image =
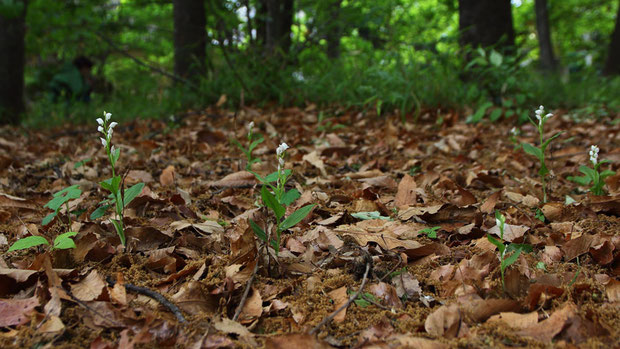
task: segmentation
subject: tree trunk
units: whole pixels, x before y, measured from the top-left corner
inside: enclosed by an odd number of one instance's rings
[[[21,0],[16,2],[10,8],[10,10],[0,14],[0,124],[15,124],[19,123],[21,114],[25,111],[24,96],[24,77],[25,55],[25,20],[27,5],[27,0]]]
[[[474,48],[481,46],[484,47],[494,46],[500,49],[509,49],[514,47],[514,42],[515,36],[511,8],[511,0],[459,0],[459,19],[460,41],[462,46],[470,45]]]
[[[553,50],[551,38],[548,10],[548,4],[547,0],[535,0],[536,27],[537,27],[540,55],[540,59],[541,67],[546,70],[555,70],[557,64]]]
[[[265,53],[267,56],[278,55],[285,55],[289,52],[291,44],[291,28],[293,21],[294,0],[265,0],[267,12],[267,17],[265,21],[265,44],[264,42]]]
[[[620,75],[620,5],[618,11],[616,18],[615,28],[613,33],[611,37],[611,41],[609,47],[607,60],[603,72],[604,75]]]
[[[330,22],[326,23],[327,27],[326,39],[327,43],[327,54],[328,58],[333,59],[337,59],[340,55],[340,41],[342,34],[342,25],[340,15],[340,11],[342,0],[333,0],[330,4],[329,12]]]
[[[196,80],[203,76],[205,72],[207,35],[206,34],[206,17],[204,0],[173,0],[174,34],[174,71],[176,75],[193,80]]]

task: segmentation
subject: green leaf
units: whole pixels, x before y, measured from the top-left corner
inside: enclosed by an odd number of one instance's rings
[[[144,183],[138,183],[124,191],[124,197],[123,199],[124,203],[124,207],[125,207],[136,197],[141,193],[145,185]]]
[[[533,252],[533,248],[531,245],[527,244],[523,244],[511,243],[507,248],[507,252],[515,251],[520,250],[527,253],[531,253]]]
[[[250,145],[248,149],[248,153],[251,153],[255,148],[257,146],[265,140],[261,137],[253,141]]]
[[[293,188],[285,193],[282,197],[281,202],[283,205],[287,206],[291,204],[301,196],[301,195],[297,189]]]
[[[43,206],[49,208],[55,211],[58,211],[66,201],[69,201],[63,196],[59,197],[55,197],[46,204]]]
[[[276,171],[271,173],[265,177],[263,182],[265,183],[269,183],[276,182],[278,179],[278,172]],[[293,170],[287,169],[286,169],[282,171],[282,172],[285,177],[289,177],[291,175],[292,171]]]
[[[57,236],[54,241],[53,247],[51,248],[56,249],[65,249],[74,248],[76,247],[75,243],[72,238],[78,234],[77,232],[67,232]]]
[[[285,207],[280,204],[275,197],[267,188],[264,184],[261,189],[261,195],[263,203],[274,212],[278,220],[279,221],[284,215],[286,210]]]
[[[290,215],[282,222],[281,221],[278,231],[284,231],[296,225],[307,216],[315,205],[316,204],[311,204],[303,207],[294,212]]]
[[[99,207],[94,211],[91,213],[90,218],[91,220],[95,220],[104,216],[106,212],[112,205],[108,204],[107,205],[103,205]]]
[[[500,241],[496,239],[489,234],[487,234],[487,238],[489,242],[490,242],[498,248],[501,254],[505,249],[505,245]]]
[[[56,211],[49,214],[42,220],[41,225],[44,226],[48,225],[54,218],[57,214],[57,212]]]
[[[480,121],[484,116],[488,108],[490,108],[494,104],[490,102],[486,102],[479,107],[473,115],[468,118],[467,122],[470,123],[476,123]]]
[[[7,252],[25,249],[36,246],[43,245],[49,245],[49,243],[44,237],[38,236],[28,236],[28,237],[20,239],[11,245]]]
[[[101,187],[104,189],[109,191],[113,193],[117,191],[121,180],[121,176],[117,176],[110,178],[100,182]]]
[[[502,55],[496,51],[492,49],[489,59],[490,63],[497,67],[501,66],[503,59]]]
[[[267,242],[267,236],[263,229],[259,226],[251,219],[249,219],[249,223],[256,236],[261,240],[265,242]]]
[[[116,232],[120,239],[123,246],[126,246],[126,239],[123,227],[121,221],[117,219],[110,219],[111,222],[115,228]]]
[[[500,267],[503,271],[504,270],[509,266],[513,264],[518,258],[521,253],[521,250],[519,249],[518,248],[515,252],[508,257],[501,261]]]
[[[543,149],[547,149],[546,148],[551,141],[560,136],[563,132],[563,131],[557,133],[548,139],[544,142],[541,148]]]
[[[502,115],[503,114],[503,110],[501,108],[497,108],[492,111],[489,117],[489,119],[493,122],[497,121]]]
[[[522,146],[525,152],[536,157],[537,158],[541,161],[543,161],[544,160],[542,151],[538,148],[528,143],[522,143]]]
[[[77,169],[84,165],[86,163],[92,160],[90,158],[86,158],[88,159],[85,159],[75,163],[74,168],[75,169]]]

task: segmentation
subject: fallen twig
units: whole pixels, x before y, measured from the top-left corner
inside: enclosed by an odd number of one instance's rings
[[[259,266],[259,261],[260,251],[259,251],[253,271],[251,276],[247,283],[243,294],[239,304],[236,310],[232,320],[237,321],[242,311],[244,305],[246,301],[253,282],[257,274]]]
[[[174,304],[168,300],[161,294],[148,288],[125,283],[123,285],[127,291],[138,293],[148,297],[154,299],[170,310],[181,323],[185,323],[187,321],[179,308]],[[110,277],[108,277],[107,281],[110,287],[114,286],[116,282]]]
[[[350,297],[347,302],[323,320],[308,333],[314,334],[324,325],[330,322],[338,313],[347,308],[351,303],[357,299],[359,295],[362,291],[367,281],[367,279],[370,269],[370,260],[366,260],[366,267],[361,284],[357,291]]]

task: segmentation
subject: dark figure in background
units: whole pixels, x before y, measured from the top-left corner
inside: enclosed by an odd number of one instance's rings
[[[89,102],[93,86],[94,80],[91,71],[94,64],[91,60],[84,56],[80,56],[74,59],[72,63],[66,63],[58,73],[54,75],[50,84],[51,96],[52,102],[58,102],[60,97],[64,97],[68,103],[74,101]]]

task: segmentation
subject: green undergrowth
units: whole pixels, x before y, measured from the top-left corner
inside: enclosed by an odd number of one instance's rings
[[[94,93],[90,103],[70,102],[51,103],[43,91],[30,101],[29,110],[23,122],[26,127],[42,127],[58,125],[69,120],[76,123],[88,122],[101,109],[123,110],[123,118],[167,118],[171,115],[191,109],[201,109],[216,102],[224,94],[228,96],[225,107],[235,110],[243,99],[244,105],[271,106],[303,106],[313,102],[320,107],[337,105],[364,111],[371,110],[379,114],[398,110],[410,120],[415,119],[422,110],[437,109],[457,110],[479,121],[485,119],[493,121],[505,118],[525,121],[520,115],[536,106],[538,101],[544,101],[548,109],[568,109],[574,119],[611,117],[620,111],[620,78],[605,78],[594,72],[584,72],[569,74],[544,74],[532,67],[518,68],[507,57],[500,61],[487,52],[488,61],[485,65],[463,65],[453,60],[439,59],[422,63],[404,60],[396,55],[344,57],[334,62],[312,56],[296,65],[277,65],[252,60],[241,54],[232,58],[230,66],[225,64],[208,78],[197,83],[198,88],[192,88],[172,81],[146,69],[125,64],[106,70],[105,75],[115,88],[106,96]]]

